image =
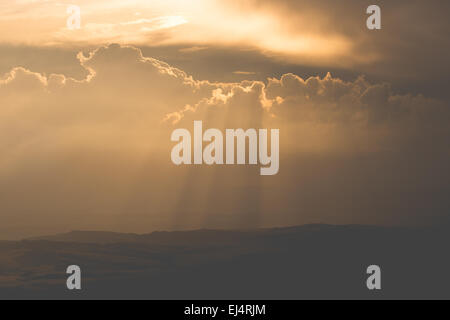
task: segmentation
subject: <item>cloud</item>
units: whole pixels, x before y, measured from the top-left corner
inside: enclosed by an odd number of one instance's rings
[[[143,56],[139,49],[130,46],[110,45],[93,50],[87,57],[80,53],[78,57],[81,65],[89,75],[84,80],[78,80],[59,74],[44,75],[21,68],[15,68],[5,75],[0,82],[2,127],[13,134],[2,138],[5,156],[9,154],[19,146],[29,146],[45,142],[39,138],[45,135],[49,140],[48,145],[53,147],[56,139],[69,147],[76,136],[80,144],[102,143],[103,147],[116,145],[119,134],[131,135],[122,140],[126,146],[136,145],[145,140],[150,148],[153,136],[155,145],[160,145],[159,138],[176,125],[188,125],[194,120],[202,119],[212,127],[281,127],[293,137],[298,132],[307,131],[310,137],[309,141],[316,148],[321,145],[323,150],[339,150],[344,147],[335,140],[348,140],[345,145],[359,148],[365,144],[367,148],[391,148],[392,140],[386,140],[386,135],[407,141],[410,137],[448,134],[449,108],[444,102],[418,95],[407,94],[403,95],[395,94],[387,83],[371,84],[361,77],[353,81],[343,81],[328,74],[322,78],[317,76],[305,79],[293,74],[284,74],[280,79],[270,78],[267,82],[246,80],[234,83],[225,83],[196,80],[184,72],[161,61]],[[303,144],[293,142],[288,149],[296,149]],[[368,146],[367,134],[374,139]],[[89,132],[100,136],[89,137]],[[112,138],[107,140],[106,131]]]
[[[97,45],[112,42],[127,44],[160,46],[165,45],[188,45],[192,47],[219,46],[244,46],[257,49],[271,55],[288,56],[297,58],[301,57],[317,64],[321,64],[325,61],[348,54],[353,49],[348,37],[339,34],[287,32],[278,17],[264,11],[256,10],[251,11],[231,10],[229,5],[221,1],[212,1],[198,0],[187,3],[182,1],[149,1],[137,0],[133,3],[120,1],[98,1],[94,3],[84,0],[77,3],[81,9],[81,30],[67,30],[65,21],[68,17],[65,11],[65,4],[54,1],[29,3],[9,3],[16,9],[11,11],[7,6],[0,8],[0,29],[16,29],[14,36],[7,33],[0,33],[0,42],[6,43],[54,46],[70,46],[82,44]],[[135,20],[136,10],[141,11],[141,19]],[[347,55],[346,60],[354,60]]]
[[[430,136],[450,133],[445,128],[450,115],[447,103],[419,95],[394,95],[388,83],[370,84],[362,76],[354,81],[345,81],[333,77],[328,73],[323,79],[317,76],[305,79],[293,74],[284,74],[280,79],[270,78],[266,83],[258,81],[244,81],[232,84],[217,84],[210,97],[206,97],[194,105],[188,104],[181,110],[167,114],[166,119],[180,125],[187,124],[196,119],[208,119],[211,126],[226,127],[281,127],[292,136],[297,136],[299,132],[308,132],[310,147],[321,147],[322,151],[343,149],[342,141],[347,141],[344,145],[357,149],[392,149],[391,141],[386,141],[386,135],[392,138],[402,139],[404,143],[417,135]],[[296,149],[303,144],[296,140],[287,149]],[[409,145],[401,144],[395,147],[405,147]],[[369,135],[371,140],[367,140]]]
[[[426,92],[438,96],[447,95],[443,84],[449,81],[450,65],[446,57],[450,55],[450,44],[448,38],[450,24],[446,16],[449,8],[448,0],[432,0],[430,4],[417,0],[411,1],[401,0],[382,3],[382,30],[371,31],[366,28],[366,8],[372,2],[355,0],[343,2],[329,1],[256,0],[236,1],[210,0],[180,1],[176,0],[156,1],[135,0],[131,1],[93,1],[82,0],[76,1],[82,10],[82,28],[78,30],[66,30],[66,5],[56,1],[18,1],[6,0],[0,6],[0,44],[71,48],[88,45],[94,47],[112,42],[160,48],[170,46],[180,47],[189,48],[209,47],[208,53],[214,55],[213,48],[237,48],[241,50],[252,50],[267,57],[271,63],[278,63],[276,71],[269,67],[271,75],[279,75],[290,70],[283,68],[286,64],[303,67],[298,72],[313,67],[317,69],[343,71],[340,75],[365,73],[375,80],[388,79],[404,91]],[[221,64],[231,65],[230,59],[222,59]],[[245,59],[245,54],[241,53],[237,59]],[[241,70],[240,66],[227,71]],[[137,9],[141,15],[136,19]]]
[[[185,53],[189,53],[201,51],[208,49],[208,47],[196,46],[191,47],[183,48],[179,49],[179,52]]]
[[[185,72],[162,61],[143,56],[138,48],[113,44],[77,56],[88,76],[79,80],[60,74],[46,75],[17,67],[0,78],[0,131],[6,133],[0,136],[0,200],[1,232],[10,236],[31,232],[35,234],[72,229],[95,229],[142,232],[157,229],[209,227],[231,221],[234,227],[312,222],[330,218],[333,222],[378,221],[400,220],[391,216],[411,193],[422,204],[437,203],[445,208],[449,202],[442,197],[448,170],[449,107],[443,102],[418,95],[393,93],[389,85],[384,83],[371,84],[362,77],[349,82],[331,76],[303,78],[290,73],[266,81],[216,82],[195,79]],[[179,126],[191,129],[193,120],[203,120],[205,127],[230,128],[279,128],[281,133],[280,172],[273,180],[259,181],[260,177],[248,167],[229,168],[176,168],[170,161],[170,132]],[[411,214],[424,214],[429,207],[416,206]],[[327,203],[314,201],[322,192],[330,197]],[[329,218],[331,202],[340,214]],[[386,187],[392,191],[387,200],[382,201]],[[373,211],[384,210],[380,217],[374,219]],[[408,211],[395,214],[407,220]],[[408,177],[408,169],[419,173]],[[360,216],[350,209],[358,206]],[[341,184],[348,179],[353,179],[353,183]],[[424,168],[434,168],[432,173]],[[433,190],[442,191],[430,195]]]
[[[256,72],[248,71],[243,71],[237,70],[239,71],[234,71],[233,74],[242,75],[252,75],[256,74]]]

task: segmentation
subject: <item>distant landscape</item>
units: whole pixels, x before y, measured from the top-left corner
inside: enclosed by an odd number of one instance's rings
[[[448,256],[448,246],[450,235],[446,227],[425,229],[376,227],[357,225],[338,226],[318,224],[295,227],[230,231],[218,230],[204,230],[169,232],[156,232],[141,235],[107,232],[81,231],[17,241],[0,241],[0,298],[75,299],[103,299],[264,299],[361,298],[368,299],[391,298],[450,298],[450,260]],[[380,265],[382,272],[382,290],[372,291],[366,288],[366,267],[372,264]],[[73,264],[79,265],[82,271],[82,290],[69,291],[66,287],[66,267]]]

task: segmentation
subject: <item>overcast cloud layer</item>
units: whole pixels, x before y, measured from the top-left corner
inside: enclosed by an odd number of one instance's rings
[[[434,223],[446,215],[449,208],[449,128],[450,112],[447,102],[414,94],[396,94],[387,83],[370,83],[362,77],[344,81],[331,75],[304,79],[291,73],[262,82],[248,80],[232,83],[217,83],[195,79],[183,71],[158,60],[143,56],[140,50],[130,46],[111,45],[96,49],[88,55],[78,54],[79,63],[87,75],[83,80],[76,80],[61,74],[46,75],[18,67],[5,74],[0,81],[0,131],[9,133],[0,137],[0,213],[2,238],[8,238],[79,229],[94,229],[141,232],[163,229],[249,227],[298,224],[314,222],[383,224]],[[280,174],[270,177],[260,177],[256,166],[175,167],[170,160],[170,133],[176,128],[183,127],[192,130],[193,120],[203,120],[204,128],[280,128]]]

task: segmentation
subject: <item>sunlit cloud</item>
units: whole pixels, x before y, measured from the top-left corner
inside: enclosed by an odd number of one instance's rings
[[[81,44],[96,45],[113,42],[150,46],[188,44],[193,48],[201,48],[209,46],[236,46],[253,47],[269,55],[284,56],[293,59],[301,57],[306,61],[320,63],[338,56],[348,55],[352,49],[351,41],[342,35],[311,32],[310,28],[296,32],[292,32],[284,27],[278,16],[266,11],[254,10],[250,12],[232,10],[221,1],[196,0],[192,1],[94,1],[79,1],[75,4],[81,7],[81,30],[68,30],[66,26],[67,14],[65,9],[69,4],[53,1],[17,1],[7,0],[8,6],[4,5],[0,7],[0,30],[15,30],[14,33],[4,31],[0,33],[0,42],[19,44],[71,46]]]
[[[233,71],[233,74],[242,75],[255,75],[256,73],[257,72],[247,71],[243,71],[237,70],[239,71]]]
[[[289,73],[263,82],[246,79],[240,82],[218,83],[194,78],[184,71],[154,58],[143,56],[142,51],[132,46],[110,45],[78,56],[80,65],[90,73],[84,79],[76,80],[62,74],[42,74],[18,66],[0,78],[0,131],[8,133],[0,136],[0,187],[2,228],[23,227],[32,223],[35,228],[69,224],[71,228],[110,228],[123,231],[123,222],[128,221],[129,230],[139,231],[173,228],[175,222],[185,228],[205,226],[203,218],[220,219],[218,208],[245,218],[249,208],[257,207],[260,218],[278,225],[290,219],[296,223],[306,223],[309,219],[288,209],[309,207],[310,219],[319,219],[329,212],[328,201],[312,201],[307,198],[322,199],[324,190],[333,197],[332,205],[341,204],[340,221],[353,221],[351,208],[357,205],[368,210],[380,203],[379,198],[367,199],[367,181],[380,177],[383,190],[392,183],[392,188],[403,188],[405,184],[395,173],[370,166],[369,175],[361,178],[360,167],[354,165],[354,160],[368,157],[377,165],[389,158],[402,163],[394,168],[405,167],[406,177],[410,175],[411,162],[419,155],[430,155],[429,167],[441,174],[434,162],[448,163],[449,110],[442,102],[419,95],[393,93],[389,85],[382,83],[371,84],[363,78],[346,81],[330,75],[305,78]],[[174,167],[170,160],[170,134],[174,128],[192,128],[193,120],[202,120],[206,128],[279,128],[281,133],[280,146],[280,174],[263,186],[250,167],[216,167],[215,176],[205,167],[190,176],[186,168]],[[396,209],[395,205],[382,212],[385,219]],[[406,150],[414,150],[414,157],[409,159]],[[258,186],[264,189],[264,197],[256,190]],[[308,197],[299,199],[299,189]],[[105,224],[105,221],[117,221],[118,225]],[[313,163],[305,166],[305,159],[310,159]],[[348,205],[345,195],[352,198]]]
[[[356,206],[367,221],[381,214],[386,220],[402,206],[416,200],[421,191],[440,195],[428,197],[429,203],[440,204],[447,194],[450,114],[447,101],[427,94],[420,85],[395,87],[395,77],[418,79],[437,92],[442,92],[448,82],[448,21],[438,18],[445,10],[430,11],[434,21],[412,32],[395,18],[416,21],[429,6],[403,6],[388,2],[396,10],[383,11],[383,29],[375,33],[364,28],[364,9],[346,20],[348,4],[329,0],[326,7],[307,0],[252,1],[216,0],[97,0],[3,0],[0,4],[0,48],[4,75],[0,75],[0,129],[8,134],[0,135],[0,214],[4,229],[36,222],[42,226],[55,221],[74,226],[84,219],[90,227],[100,226],[116,217],[121,230],[124,214],[130,217],[130,230],[173,227],[173,221],[184,227],[203,227],[203,215],[217,216],[217,206],[240,217],[251,210],[273,224],[304,223],[334,215],[341,222],[356,222],[351,216]],[[200,178],[175,169],[170,161],[170,132],[177,127],[191,128],[193,120],[203,120],[205,126],[220,128],[280,128],[280,175],[266,185],[247,176],[247,169],[214,168],[215,172],[201,170]],[[81,7],[81,29],[67,29],[67,7],[70,3]],[[368,65],[375,71],[384,70],[388,76],[376,77],[366,71]],[[419,186],[412,172],[423,172],[423,180]],[[250,195],[255,186],[264,188],[264,197],[257,191]],[[407,220],[412,212],[401,210]],[[323,202],[324,193],[332,198]],[[415,193],[409,189],[417,185]],[[358,0],[347,0],[354,5]]]
[[[197,52],[201,51],[206,50],[209,48],[205,46],[191,46],[193,47],[188,47],[179,49],[179,52],[186,53],[190,53]]]

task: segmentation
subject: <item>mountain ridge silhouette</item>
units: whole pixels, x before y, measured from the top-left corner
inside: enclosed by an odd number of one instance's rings
[[[0,242],[0,298],[79,299],[291,299],[389,299],[450,299],[450,260],[447,254],[450,241],[449,228],[417,228],[352,225],[311,224],[300,226],[243,230],[199,230],[164,232],[154,232],[146,234],[126,234],[98,231],[74,231],[62,234],[15,241]],[[82,291],[75,293],[66,289],[66,268],[72,264],[79,265],[82,271]],[[367,267],[374,264],[380,266],[382,274],[382,289],[375,291],[367,290]]]

